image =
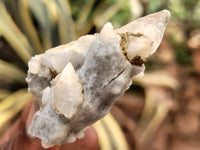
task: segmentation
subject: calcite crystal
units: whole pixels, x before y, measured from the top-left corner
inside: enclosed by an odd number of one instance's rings
[[[76,41],[47,50],[44,54],[34,56],[28,63],[29,67],[28,74],[26,79],[29,89],[35,97],[36,101],[40,107],[34,116],[31,126],[29,128],[28,133],[33,136],[40,138],[42,142],[43,147],[47,148],[56,145],[73,142],[77,139],[84,137],[84,131],[87,127],[103,117],[108,113],[111,107],[117,100],[121,96],[122,96],[132,83],[132,78],[137,75],[143,73],[145,68],[144,63],[148,57],[154,53],[158,47],[161,41],[169,19],[170,14],[168,10],[164,10],[159,12],[152,14],[134,21],[114,31],[111,23],[106,23],[99,34],[89,35],[81,37]]]

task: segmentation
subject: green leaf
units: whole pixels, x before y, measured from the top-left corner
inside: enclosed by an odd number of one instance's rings
[[[1,1],[0,3],[0,11],[1,9],[0,18],[0,33],[13,48],[15,51],[24,62],[27,63],[30,59],[33,54],[33,50],[27,40],[23,33],[20,31],[8,13],[5,7]]]
[[[25,79],[26,75],[22,70],[15,66],[0,59],[0,78],[1,78],[8,81],[14,81],[25,82]]]
[[[98,6],[100,7],[96,9],[94,16],[95,16],[94,19],[94,23],[97,28],[97,31],[99,31],[105,23],[111,19],[123,6],[123,4],[122,6],[123,2],[115,2],[115,3],[108,7],[109,8],[103,8],[106,7],[102,5],[104,4]]]
[[[37,34],[37,32],[35,28],[32,20],[33,20],[30,15],[29,8],[29,6],[27,0],[20,0],[16,1],[18,2],[18,10],[20,19],[20,23],[21,23],[24,30],[32,45],[32,46],[38,54],[43,53],[44,51],[42,46],[39,40],[39,38]]]
[[[19,90],[15,92],[5,99],[0,103],[0,127],[6,122],[15,116],[16,114],[20,112],[25,105],[32,99],[33,99],[33,97],[31,93],[26,90],[28,89],[22,89],[20,90]]]
[[[146,86],[147,85],[151,85],[162,86],[174,89],[176,89],[180,86],[179,85],[178,81],[174,78],[166,75],[151,73],[144,73],[146,74],[142,77],[138,78],[133,78],[133,82],[135,83],[139,83],[138,84]]]
[[[12,93],[9,91],[4,89],[0,89],[0,101],[5,98],[7,97]]]
[[[89,16],[92,14],[92,10],[96,1],[94,0],[89,0],[82,6],[82,10],[85,10],[80,13],[79,14],[77,20],[76,24],[77,23],[78,24],[77,28],[78,32],[83,32],[81,31],[85,30],[86,26],[90,23],[88,22],[91,22],[92,17]]]
[[[52,33],[51,22],[50,22],[46,6],[45,5],[42,1],[43,0],[28,0],[29,6],[39,25],[41,34],[42,36],[42,41],[44,49],[48,49],[52,47]]]
[[[59,13],[58,24],[59,33],[61,42],[61,44],[64,44],[69,42],[73,40],[75,40],[76,36],[75,35],[75,25],[72,18],[70,5],[69,5],[68,1],[64,0],[55,0],[55,2],[57,5],[57,9]]]

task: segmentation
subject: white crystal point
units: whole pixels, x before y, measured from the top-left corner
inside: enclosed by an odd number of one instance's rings
[[[126,40],[124,43],[127,43],[128,40],[128,44],[129,45],[125,45],[125,50],[127,53],[128,58],[131,59],[135,57],[135,56],[139,56],[143,59],[145,59],[154,53],[158,47],[162,39],[164,32],[169,21],[170,13],[168,10],[165,10],[140,18],[120,28],[115,30],[115,32],[121,35],[125,34],[125,39],[121,40]]]
[[[66,143],[72,143],[76,141],[76,137],[73,135],[72,135],[68,137],[66,141]]]
[[[82,102],[83,98],[82,91],[82,86],[76,73],[71,63],[69,62],[65,67],[61,73],[61,74],[56,77],[53,81],[53,88],[54,94],[53,107],[56,109],[57,113],[62,114],[68,118],[71,118],[74,113],[76,112],[78,105]]]
[[[119,36],[114,32],[112,24],[113,23],[107,22],[103,27],[100,33],[100,38],[103,42],[107,43],[111,43],[115,40],[120,38],[121,37],[117,37]]]
[[[152,40],[149,39],[145,37],[141,36],[142,37],[134,37],[134,39],[131,39],[130,43],[127,49],[127,55],[129,59],[131,59],[137,56],[140,56],[143,60],[147,58],[151,55],[152,55],[153,51],[153,49],[151,47],[153,43]]]
[[[82,139],[85,135],[84,131],[82,131],[78,132],[75,136],[79,139]]]
[[[46,77],[44,78],[48,77],[49,73],[49,69],[48,69],[41,65],[41,55],[37,55],[33,57],[32,56],[31,61],[28,62],[29,72],[33,74],[36,74],[40,77]]]
[[[30,72],[33,74],[38,74],[40,70],[40,60],[41,56],[37,55],[33,57],[32,56],[31,61],[28,62],[28,67],[30,68],[29,71]]]
[[[41,144],[43,148],[47,149],[55,145],[52,145],[54,144],[43,142],[45,141],[41,141]]]

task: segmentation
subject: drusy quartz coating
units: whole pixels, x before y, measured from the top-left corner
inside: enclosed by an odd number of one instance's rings
[[[31,125],[29,128],[28,133],[33,136],[40,138],[42,142],[43,147],[47,148],[56,145],[73,142],[78,138],[82,138],[84,135],[84,129],[106,115],[109,111],[111,107],[116,101],[130,86],[133,77],[144,72],[144,63],[148,57],[154,53],[158,47],[161,41],[169,19],[170,14],[168,10],[165,10],[149,15],[134,21],[114,31],[111,23],[106,23],[99,34],[82,36],[76,41],[47,50],[44,54],[34,56],[28,63],[29,67],[28,74],[26,79],[28,86],[40,108],[35,114]]]

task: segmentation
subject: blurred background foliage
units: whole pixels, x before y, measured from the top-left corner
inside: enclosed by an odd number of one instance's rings
[[[165,9],[170,10],[172,16],[163,40],[156,54],[147,62],[146,67],[147,70],[143,78],[134,78],[135,84],[116,104],[111,111],[112,115],[108,116],[97,124],[94,125],[99,135],[99,147],[104,150],[115,149],[123,150],[128,149],[155,149],[159,150],[170,149],[200,149],[199,141],[200,139],[200,103],[199,99],[200,87],[200,78],[199,80],[200,71],[200,0],[0,0],[0,136],[18,117],[22,109],[33,97],[27,90],[27,86],[24,80],[26,76],[28,60],[33,56],[44,52],[48,49],[74,40],[83,35],[98,32],[107,21],[111,21],[115,29],[139,17]]]

